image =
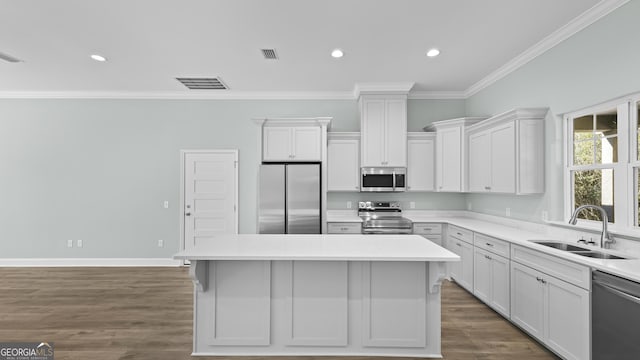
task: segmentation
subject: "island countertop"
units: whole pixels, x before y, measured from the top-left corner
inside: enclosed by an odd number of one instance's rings
[[[185,260],[280,260],[353,261],[420,261],[424,262],[439,261],[459,261],[460,257],[452,252],[418,235],[379,235],[295,234],[226,234],[214,236],[212,240],[182,251],[174,255],[174,259]]]

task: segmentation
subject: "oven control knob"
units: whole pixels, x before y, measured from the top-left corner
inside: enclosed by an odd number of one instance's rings
[[[360,209],[364,209],[366,206],[365,202],[360,202],[359,201],[358,206]]]

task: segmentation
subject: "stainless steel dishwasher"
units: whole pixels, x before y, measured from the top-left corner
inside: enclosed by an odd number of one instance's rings
[[[626,359],[640,359],[640,284],[632,281],[599,271],[594,271],[592,275],[592,360],[611,359],[621,360]]]

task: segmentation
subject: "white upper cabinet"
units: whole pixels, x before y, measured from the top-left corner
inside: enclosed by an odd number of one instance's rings
[[[463,178],[466,166],[465,152],[465,128],[484,119],[485,118],[462,118],[435,122],[424,128],[427,131],[436,131],[436,190],[442,192],[460,192],[465,191]]]
[[[435,141],[435,133],[417,132],[415,133],[408,133],[407,150],[408,161],[407,172],[407,191],[435,191]]]
[[[329,132],[328,135],[328,191],[360,191],[360,133],[335,133]]]
[[[321,127],[317,126],[278,126],[265,125],[263,129],[263,161],[284,161],[289,162],[302,161],[321,161],[322,157],[322,134]]]
[[[542,193],[544,189],[544,119],[547,109],[517,109],[493,117],[467,128],[468,150],[468,192],[486,192],[524,194]]]
[[[361,167],[407,167],[407,95],[362,95],[360,99],[361,121]]]

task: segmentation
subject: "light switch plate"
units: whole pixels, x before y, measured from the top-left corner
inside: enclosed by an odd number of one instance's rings
[[[158,247],[163,247],[164,245],[164,241],[162,240],[158,240]]]
[[[73,246],[73,240],[67,240],[67,247],[72,248]]]
[[[83,240],[79,240],[81,239],[77,240],[77,247],[81,248],[82,246],[83,248]]]
[[[415,202],[411,201],[410,203],[410,207],[411,209],[415,209]]]
[[[506,208],[506,212],[505,210],[506,217],[510,217],[511,215],[511,213],[510,208]]]
[[[346,206],[347,209],[351,209],[352,207],[352,203],[351,201],[347,201]]]
[[[164,201],[163,206],[166,210],[167,209],[169,208],[169,201]]]

